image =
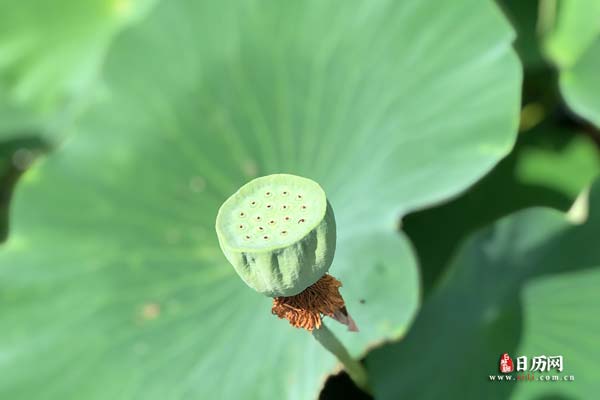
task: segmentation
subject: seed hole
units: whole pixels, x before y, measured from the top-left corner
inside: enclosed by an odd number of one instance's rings
[[[239,213],[239,217],[242,218],[244,218],[246,215],[246,213],[242,211],[242,212]]]
[[[282,196],[288,196],[289,192],[285,191],[283,191],[282,194]]]
[[[263,239],[267,240],[270,238],[268,237],[270,236],[266,235],[262,237],[264,238]]]
[[[248,235],[246,235],[245,238],[246,240],[250,240],[251,237]]]
[[[253,208],[257,206],[257,202],[255,201],[251,201],[250,203],[250,207],[251,207]]]
[[[268,191],[266,192],[265,193],[265,197],[271,197],[272,193],[273,192]]]
[[[260,225],[257,229],[261,232],[264,231],[264,228],[261,226]]]
[[[301,219],[298,220],[299,225],[300,223],[304,223],[305,221],[305,219],[303,218]]]
[[[239,227],[239,229],[244,229],[244,225],[242,224],[240,224]]]
[[[291,218],[289,216],[285,216],[284,219],[285,221],[289,221]]]
[[[272,207],[272,205],[271,204],[267,204],[266,207],[267,209],[271,209]]]
[[[261,216],[256,216],[255,219],[257,221],[261,221]]]
[[[297,199],[302,199],[303,197],[303,195],[302,194],[298,194],[297,197]]]
[[[302,210],[306,210],[307,208],[307,206],[306,205],[302,205],[301,208]]]
[[[275,220],[271,220],[267,223],[270,225],[274,225],[275,224]]]
[[[284,231],[281,231],[281,235],[285,235],[283,236],[287,235],[288,232],[286,230],[282,230]]]
[[[281,206],[282,210],[287,210],[289,208],[287,204],[286,206],[285,204]]]

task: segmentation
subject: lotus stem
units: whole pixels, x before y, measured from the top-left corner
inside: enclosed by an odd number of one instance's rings
[[[334,355],[342,364],[350,377],[358,387],[366,393],[372,395],[372,390],[369,384],[367,372],[362,364],[351,356],[345,347],[333,333],[324,323],[319,328],[312,331],[312,333],[315,338],[323,347]]]

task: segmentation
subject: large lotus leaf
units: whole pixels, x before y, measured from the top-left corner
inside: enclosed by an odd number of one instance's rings
[[[486,176],[466,192],[447,203],[410,214],[403,219],[402,226],[414,245],[418,256],[424,290],[428,293],[447,266],[452,255],[469,235],[500,218],[527,207],[544,206],[567,211],[575,199],[600,173],[600,159],[596,143],[582,132],[558,127],[550,123],[544,123],[529,131],[521,133],[513,151]]]
[[[269,314],[270,300],[245,287],[219,251],[213,227],[218,206],[234,190],[253,176],[285,171],[312,178],[323,185],[336,212],[339,246],[331,272],[344,282],[343,294],[361,332],[349,333],[327,321],[356,358],[377,342],[401,337],[415,314],[419,299],[418,276],[408,241],[396,232],[396,219],[404,212],[453,195],[477,179],[509,151],[514,140],[518,115],[520,68],[510,45],[513,33],[493,3],[476,0],[348,3],[316,0],[293,4],[274,1],[213,2],[167,1],[154,8],[148,18],[122,35],[111,49],[106,66],[107,93],[81,121],[79,134],[28,173],[16,192],[11,235],[0,256],[1,307],[0,398],[206,398],[313,398],[335,361],[306,331],[296,330]]]
[[[590,335],[598,330],[598,322],[591,317],[600,305],[600,300],[592,282],[598,282],[600,259],[600,248],[596,245],[600,224],[600,182],[596,182],[590,194],[590,214],[584,224],[576,225],[568,221],[563,213],[550,209],[536,208],[523,211],[506,218],[473,236],[461,249],[442,281],[423,307],[410,331],[402,342],[376,350],[366,359],[377,399],[411,398],[424,399],[442,398],[505,399],[519,386],[519,397],[539,399],[538,394],[566,395],[570,398],[583,399],[593,398],[598,389],[597,378],[599,370],[595,365],[599,353],[597,344]],[[535,382],[519,384],[490,382],[489,376],[498,374],[499,357],[506,352],[513,356],[524,355],[530,358],[541,355],[563,355],[564,370],[560,375],[575,375],[576,382]],[[583,282],[584,278],[578,270],[585,270],[590,282]],[[436,376],[436,385],[426,384]]]

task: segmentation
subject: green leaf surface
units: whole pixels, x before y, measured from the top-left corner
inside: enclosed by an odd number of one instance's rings
[[[125,23],[139,18],[149,7],[153,0],[88,0],[82,1],[64,0],[48,1],[26,0],[17,2],[2,0],[0,4],[0,95],[15,106],[31,108],[42,113],[53,111],[57,104],[77,96],[95,79],[110,40]]]
[[[123,26],[140,19],[150,8],[155,0],[60,0],[48,1],[28,0],[20,1],[0,0],[0,239],[4,239],[7,224],[6,213],[12,187],[24,165],[14,166],[13,161],[24,154],[31,154],[48,147],[43,141],[53,142],[65,137],[72,127],[73,121],[92,97],[93,89],[98,87],[101,63],[111,40]]]
[[[342,293],[361,332],[355,335],[329,323],[353,356],[361,356],[375,343],[400,337],[408,329],[419,303],[418,273],[408,241],[396,231],[397,218],[409,210],[426,206],[463,190],[490,169],[513,145],[517,123],[521,72],[510,44],[513,34],[494,3],[471,0],[443,3],[431,1],[345,3],[313,0],[295,4],[267,1],[222,2],[170,1],[159,4],[146,19],[120,36],[107,57],[105,95],[82,120],[78,135],[28,173],[16,192],[11,235],[0,255],[0,325],[0,398],[138,398],[313,399],[336,361],[307,334],[270,315],[270,300],[245,287],[220,252],[214,231],[215,214],[222,201],[250,178],[280,171],[308,177],[322,184],[335,211],[339,244],[331,273],[344,282]]]
[[[447,203],[410,214],[403,219],[402,226],[415,247],[419,259],[424,293],[428,294],[461,244],[469,235],[503,217],[527,207],[542,206],[567,211],[580,193],[593,182],[594,178],[600,174],[600,159],[596,143],[582,132],[558,127],[550,123],[544,123],[529,131],[521,133],[511,154],[505,158],[486,176],[466,192]]]
[[[600,328],[598,321],[592,317],[597,314],[599,304],[598,297],[598,287],[600,287],[600,268],[596,267],[588,270],[536,279],[523,287],[522,299],[524,316],[523,325],[529,327],[524,331],[517,354],[534,355],[562,355],[564,362],[562,374],[556,374],[562,377],[573,375],[574,380],[565,382],[546,382],[534,384],[519,385],[515,392],[514,399],[565,398],[581,399],[594,398],[599,387],[597,361],[600,357],[600,349],[596,333]]]
[[[600,32],[600,0],[541,0],[540,15],[538,23],[538,27],[544,34],[543,46],[548,58],[561,68],[569,68],[576,64],[579,59],[596,40]]]
[[[589,334],[598,330],[597,323],[587,311],[599,309],[600,301],[589,283],[582,283],[583,273],[595,282],[600,271],[600,249],[595,245],[600,227],[600,181],[593,186],[590,196],[591,213],[584,225],[573,225],[561,212],[541,208],[525,210],[504,219],[470,238],[455,258],[441,283],[425,304],[404,341],[373,351],[366,360],[376,397],[383,399],[411,398],[424,399],[446,398],[489,399],[503,399],[514,395],[520,398],[534,398],[541,393],[578,399],[592,398],[598,389],[596,360],[599,348]],[[506,352],[513,356],[563,355],[565,362],[563,375],[576,375],[576,382],[535,382],[519,384],[491,383],[488,376],[498,374],[499,357]],[[432,376],[436,376],[436,385],[427,384]]]
[[[515,180],[525,185],[540,187],[562,194],[570,203],[580,194],[583,189],[592,184],[594,180],[600,173],[600,156],[597,145],[585,132],[560,128],[556,128],[551,125],[543,125],[537,129],[524,134],[523,145],[519,150],[518,159],[514,167]],[[530,206],[536,205],[532,202]]]
[[[576,113],[592,123],[597,127],[600,127],[600,75],[598,71],[600,71],[600,35],[593,44],[583,55],[573,67],[561,72],[559,83],[561,92],[570,108]]]
[[[548,58],[556,64],[559,70],[559,84],[561,93],[570,108],[576,113],[600,128],[600,76],[598,72],[600,68],[600,0],[560,0],[557,8],[555,2],[546,1],[539,22],[544,32],[543,46]]]

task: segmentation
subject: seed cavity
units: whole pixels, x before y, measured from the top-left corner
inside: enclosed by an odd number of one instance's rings
[[[270,183],[268,181],[256,186],[239,195],[236,199],[237,203],[233,205],[228,218],[228,230],[239,244],[246,243],[243,247],[253,247],[257,246],[267,248],[280,243],[295,239],[298,234],[313,225],[316,221],[312,215],[313,207],[317,208],[314,201],[314,194],[307,188],[287,183],[280,184],[276,181]]]

